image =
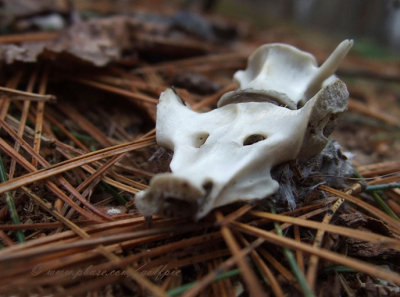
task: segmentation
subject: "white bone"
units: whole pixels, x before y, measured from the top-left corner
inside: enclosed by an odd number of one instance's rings
[[[214,208],[237,201],[246,201],[264,198],[275,193],[280,185],[271,178],[270,171],[274,166],[299,157],[305,159],[320,152],[325,146],[332,118],[345,109],[348,95],[346,86],[332,74],[338,62],[348,50],[348,42],[343,42],[320,68],[315,66],[315,59],[310,55],[286,45],[265,45],[250,57],[247,71],[236,73],[245,88],[236,93],[244,95],[245,99],[230,95],[221,98],[221,107],[206,113],[197,113],[186,106],[171,88],[161,94],[157,110],[156,136],[158,144],[174,151],[174,156],[170,165],[172,173],[157,174],[151,181],[148,189],[137,194],[135,198],[138,210],[144,215],[160,214],[166,216],[193,216],[200,219]],[[269,102],[271,96],[273,100],[285,100],[294,106],[294,110]],[[279,68],[292,70],[283,85],[276,77],[283,75]],[[250,85],[252,88],[249,93],[256,94],[256,99],[263,102],[247,102],[251,96],[246,97]],[[268,68],[263,64],[257,68],[256,62],[265,62],[266,57],[261,57],[267,51],[269,59]],[[270,68],[280,74],[274,78],[267,73]],[[295,87],[291,87],[288,78],[292,77]],[[304,101],[304,106],[297,110],[298,103]],[[311,98],[306,98],[304,94],[314,94]],[[239,103],[232,104],[236,99]]]
[[[321,67],[318,67],[315,58],[311,55],[292,46],[278,43],[264,45],[258,48],[249,58],[246,70],[237,71],[233,78],[238,82],[240,86],[238,90],[226,93],[221,98],[218,103],[218,107],[228,104],[233,103],[249,101],[266,101],[265,97],[269,97],[280,104],[286,106],[291,109],[295,109],[303,105],[323,87],[329,84],[336,78],[333,74],[337,69],[340,63],[353,45],[353,40],[344,40],[336,48]]]

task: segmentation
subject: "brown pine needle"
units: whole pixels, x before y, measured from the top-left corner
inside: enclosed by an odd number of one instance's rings
[[[35,131],[34,137],[33,150],[38,154],[39,154],[41,143],[41,139],[43,127],[43,122],[45,103],[44,101],[39,101],[37,104],[36,114]],[[46,91],[48,79],[49,69],[50,68],[46,67],[42,75],[42,78],[40,83],[39,92],[40,94],[44,94]],[[32,163],[34,167],[37,167],[37,160],[33,158]]]
[[[298,250],[296,250],[296,260],[300,270],[304,275],[305,270],[304,265],[304,257],[302,252]],[[294,236],[296,241],[301,242],[300,233],[300,228],[296,225],[294,225]]]
[[[67,129],[48,112],[45,114],[45,118],[53,125],[60,129],[63,134],[64,134],[70,139],[80,148],[86,152],[90,152],[89,148],[85,145],[79,140],[74,136],[73,136],[71,132]]]
[[[139,141],[135,141],[107,148],[83,155],[51,166],[51,167],[39,170],[14,179],[13,180],[0,185],[0,193],[10,191],[33,182],[39,181],[69,170],[106,158],[149,146],[154,144],[154,137],[152,138]],[[8,125],[0,120],[0,123],[3,128]],[[5,145],[4,140],[1,144]],[[24,145],[22,145],[25,149]]]
[[[239,208],[235,211],[231,212],[230,214],[226,216],[218,222],[219,224],[224,225],[228,224],[230,222],[238,219],[242,216],[249,212],[253,207],[252,205],[248,204],[247,204]]]
[[[364,177],[376,176],[381,175],[397,172],[400,170],[400,161],[386,161],[388,162],[384,162],[375,164],[371,164],[357,167],[357,171]]]
[[[0,251],[0,254],[4,255],[6,254],[15,253],[35,247],[55,243],[60,243],[63,241],[69,241],[74,237],[75,233],[71,231],[65,231],[63,232],[57,233],[22,243],[24,244],[19,244],[5,250]],[[92,234],[96,234],[96,236],[101,236],[102,232],[105,232],[112,229],[114,234],[116,229],[119,233],[123,229],[129,228],[129,230],[139,225],[144,225],[144,217],[137,217],[135,218],[131,218],[123,219],[116,221],[95,224],[83,228],[87,233]]]
[[[116,234],[110,234],[95,238],[87,238],[74,242],[55,244],[50,247],[46,246],[41,246],[16,253],[2,253],[0,250],[0,263],[5,263],[12,260],[28,259],[31,257],[37,257],[43,255],[47,255],[58,252],[78,249],[84,251],[101,244],[107,244],[107,245],[128,240],[140,238],[146,236],[162,234],[168,232],[179,234],[199,229],[195,224],[189,224],[183,227],[172,226],[161,228],[156,228],[152,229],[127,232]]]
[[[94,266],[95,269],[100,270],[109,270],[118,268],[122,268],[139,260],[143,258],[152,258],[163,255],[168,252],[198,245],[207,242],[211,241],[220,240],[220,236],[219,232],[215,232],[204,235],[196,236],[186,239],[182,239],[178,241],[170,243],[165,244],[151,249],[128,256],[123,259],[116,265],[109,263],[100,264]],[[164,239],[170,236],[164,234],[160,234],[158,239]]]
[[[35,167],[26,160],[23,156],[18,153],[2,139],[0,139],[0,146],[4,151],[17,160],[17,162],[29,171],[33,173],[38,172]],[[94,219],[99,222],[99,219],[88,213],[75,204],[72,200],[53,183],[49,181],[45,181],[46,185],[63,200],[67,203],[72,207],[74,205],[75,209],[80,213],[85,216],[89,219]],[[96,214],[104,219],[109,220],[110,218],[99,211],[91,204],[86,201],[63,177],[59,176],[57,178],[59,182],[73,194],[79,201]],[[47,165],[47,161],[44,160],[41,156],[36,154],[30,146],[21,139],[21,145],[31,153],[35,157],[37,161],[43,165]],[[19,178],[14,178],[11,183],[16,180]],[[0,184],[3,185],[7,184],[7,182]],[[30,181],[25,184],[31,183]],[[18,186],[13,189],[20,187]],[[24,184],[19,186],[26,185]]]
[[[129,186],[115,180],[109,177],[105,176],[103,176],[102,179],[106,183],[119,189],[125,191],[129,193],[134,194],[138,193],[140,190],[140,189]],[[95,174],[97,171],[97,170],[88,165],[84,165],[80,167],[91,174]],[[71,159],[72,157],[72,155],[65,152],[62,153],[66,156],[66,157]],[[132,183],[133,185],[133,180]]]
[[[21,118],[19,124],[18,131],[18,135],[21,139],[23,136],[24,130],[25,128],[28,115],[30,106],[30,102],[31,101],[28,100],[24,101]],[[37,78],[38,68],[36,70],[31,76],[28,83],[27,90],[28,92],[32,91]],[[13,179],[15,170],[16,163],[15,159],[12,159],[11,161],[9,173],[9,179]],[[15,142],[14,149],[18,152],[19,152],[20,144],[17,142]]]
[[[400,234],[400,224],[399,222],[382,211],[371,205],[353,196],[332,188],[327,186],[322,185],[318,188],[320,189],[327,192],[335,195],[339,197],[343,198],[348,201],[355,204],[360,207],[366,210],[371,214],[379,219],[380,219],[387,223],[389,228],[398,234]]]
[[[278,260],[268,252],[265,248],[261,247],[260,249],[259,247],[259,252],[275,269],[285,278],[290,282],[295,284],[296,280],[291,271],[285,268],[279,260]]]
[[[0,97],[3,96],[7,97],[7,99],[12,100],[34,101],[55,101],[56,97],[53,95],[46,95],[33,93],[29,91],[22,91],[11,88],[4,87],[0,87]]]
[[[263,296],[265,293],[259,282],[257,277],[254,272],[250,267],[248,263],[245,258],[239,256],[240,254],[240,248],[238,244],[234,238],[232,233],[226,225],[221,225],[221,233],[228,247],[236,260],[240,270],[242,276],[246,283],[249,294],[252,297]],[[219,222],[223,220],[224,218],[221,212],[216,212],[216,217]]]
[[[0,119],[3,120],[4,120],[7,114],[11,102],[9,99],[0,97]],[[6,87],[9,88],[15,89],[18,85],[20,81],[23,74],[23,72],[21,71],[19,71],[7,82]]]
[[[309,258],[309,263],[306,277],[309,285],[312,290],[316,289],[315,288],[315,281],[317,276],[317,272],[318,264],[319,260],[317,256],[313,255]],[[325,215],[322,221],[325,224],[329,224],[329,223],[337,211],[345,201],[343,198],[339,198],[334,204],[330,206],[329,211]],[[314,240],[313,246],[318,248],[322,246],[324,235],[326,230],[318,229],[317,233]],[[355,184],[345,193],[350,194],[355,192],[359,192],[361,188],[360,184]]]
[[[0,238],[3,242],[5,244],[8,246],[12,246],[16,244],[6,235],[8,234],[5,234],[3,230],[0,230]],[[14,226],[22,226],[20,225],[11,225]]]
[[[133,180],[122,175],[118,174],[115,172],[111,172],[110,175],[116,179],[117,179],[120,181],[133,187],[139,191],[139,190],[143,190],[148,188],[148,185],[143,184],[139,182]]]
[[[254,227],[243,224],[244,223],[233,222],[232,225],[237,230],[254,236],[261,237],[271,243],[282,245],[295,250],[299,249],[308,254],[315,255],[326,260],[342,265],[384,280],[391,281],[399,285],[400,285],[400,275],[396,273],[365,262],[348,257],[325,249],[317,248],[307,244],[298,242],[292,239],[280,236],[272,232],[267,231]]]
[[[394,126],[399,127],[400,127],[400,120],[394,116],[385,113],[373,107],[367,105],[356,100],[350,98],[348,104],[348,106],[349,110],[361,113],[371,117],[382,121]]]
[[[240,63],[244,64],[248,53],[243,52],[239,53],[225,53],[220,54],[212,54],[204,56],[187,58],[176,61],[160,63],[156,65],[140,67],[140,68],[134,70],[133,73],[141,73],[159,71],[167,70],[176,68],[179,66],[183,67],[184,66],[192,66],[203,65],[208,63],[213,64],[217,63],[222,64],[227,64],[227,61],[232,62],[230,61],[239,59]]]
[[[255,249],[250,254],[253,260],[265,276],[267,278],[272,290],[277,297],[283,297],[284,295],[283,291],[276,278],[272,272]],[[249,242],[246,240],[242,234],[238,234],[240,240],[246,247],[249,246]]]
[[[16,34],[12,34],[4,35],[0,36],[0,44],[7,43],[13,43],[39,41],[44,41],[54,39],[58,34],[59,33],[47,32],[31,32],[33,33]]]
[[[90,240],[91,238],[89,234],[72,222],[64,217],[55,210],[48,206],[41,198],[37,196],[28,189],[24,188],[24,192],[25,191],[43,208],[53,215],[59,220],[80,236],[85,240]],[[138,283],[138,285],[142,286],[147,289],[156,296],[165,296],[165,293],[160,288],[153,284],[147,279],[134,269],[130,267],[127,267],[126,270],[129,276]],[[96,247],[109,261],[118,263],[121,259],[105,247],[100,244]],[[46,246],[47,253],[49,252]],[[78,244],[82,242],[81,240]]]
[[[222,89],[214,94],[204,99],[195,105],[193,106],[193,110],[200,110],[200,109],[213,104],[225,93],[229,91],[231,91],[237,88],[237,84],[236,83],[232,83],[226,86]]]
[[[113,93],[120,95],[132,100],[135,103],[137,99],[138,100],[148,103],[157,104],[158,100],[143,94],[135,92],[135,93],[130,91],[118,88],[98,82],[86,79],[77,78],[71,77],[67,78],[77,82],[107,91]]]
[[[100,144],[106,147],[114,145],[114,142],[111,140],[101,131],[93,124],[86,118],[78,112],[75,108],[70,105],[66,103],[63,103],[59,105],[59,109],[76,123],[92,137],[97,140]]]
[[[250,245],[243,249],[239,251],[237,255],[229,258],[223,262],[215,269],[211,271],[206,275],[197,283],[190,289],[183,294],[182,297],[194,297],[198,295],[205,288],[221,273],[226,271],[235,265],[238,257],[242,258],[249,254],[253,250],[258,247],[266,241],[260,238],[251,243]]]
[[[251,214],[258,217],[267,218],[276,221],[284,222],[293,224],[298,225],[304,227],[316,229],[330,232],[344,236],[375,243],[381,245],[385,247],[396,249],[400,249],[400,240],[377,234],[371,232],[333,225],[327,223],[301,219],[293,217],[270,213],[257,211],[252,211]]]
[[[77,188],[77,191],[81,192],[83,190],[89,185],[99,178],[100,177],[117,162],[123,158],[125,154],[121,154],[113,157],[104,164],[94,173],[80,184]]]

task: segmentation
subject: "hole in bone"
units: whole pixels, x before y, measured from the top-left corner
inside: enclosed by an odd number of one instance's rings
[[[299,101],[297,104],[297,109],[300,109],[305,105],[303,101]]]
[[[251,145],[258,142],[266,139],[267,138],[263,135],[259,134],[253,134],[247,137],[246,137],[243,143],[244,146]]]
[[[212,190],[213,186],[213,182],[211,181],[207,181],[205,182],[204,182],[202,186],[206,193],[205,196],[208,196],[209,194]]]
[[[205,133],[201,133],[197,134],[196,133],[194,146],[198,148],[200,148],[206,141],[209,136],[209,133],[203,132]]]

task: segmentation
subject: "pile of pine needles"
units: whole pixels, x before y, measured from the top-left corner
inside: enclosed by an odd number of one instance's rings
[[[273,207],[268,211],[259,211],[254,205],[244,204],[218,209],[197,223],[187,219],[154,217],[150,223],[134,209],[134,195],[147,187],[149,181],[154,174],[168,170],[169,153],[157,146],[155,139],[155,112],[159,93],[171,85],[178,75],[201,78],[203,84],[218,83],[219,87],[204,95],[183,86],[176,91],[197,111],[211,110],[222,94],[237,87],[231,81],[232,74],[245,66],[248,49],[276,39],[267,32],[263,36],[241,41],[240,50],[227,50],[199,56],[159,62],[136,60],[132,66],[125,62],[102,68],[94,68],[67,60],[73,66],[64,69],[46,58],[30,64],[4,65],[1,70],[0,107],[0,173],[1,179],[0,224],[0,294],[7,295],[24,293],[57,296],[124,296],[128,295],[177,296],[350,296],[395,295],[400,293],[400,190],[400,161],[395,161],[399,124],[397,116],[400,92],[391,83],[400,81],[400,71],[387,63],[373,61],[354,55],[348,58],[339,72],[348,83],[351,95],[348,112],[336,134],[344,146],[363,156],[371,156],[366,164],[355,166],[357,171],[344,190],[321,185],[317,190],[324,195],[323,199],[309,198],[295,210],[277,213]],[[381,137],[369,151],[351,142],[351,138],[377,132]],[[314,53],[322,61],[328,54],[329,47],[321,50],[297,38],[296,44]],[[35,40],[34,33],[18,36],[0,36],[0,43]],[[384,111],[393,100],[396,104],[390,112]],[[377,102],[378,97],[390,98],[385,103]],[[360,81],[368,81],[368,88],[360,87]],[[353,135],[349,134],[348,126],[353,126]]]

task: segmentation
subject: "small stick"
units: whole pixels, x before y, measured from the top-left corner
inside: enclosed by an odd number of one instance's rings
[[[39,102],[54,101],[56,100],[56,96],[52,95],[47,94],[47,95],[38,94],[30,92],[22,91],[11,88],[4,87],[0,87],[0,97],[6,96],[8,99],[13,100],[26,100]]]

